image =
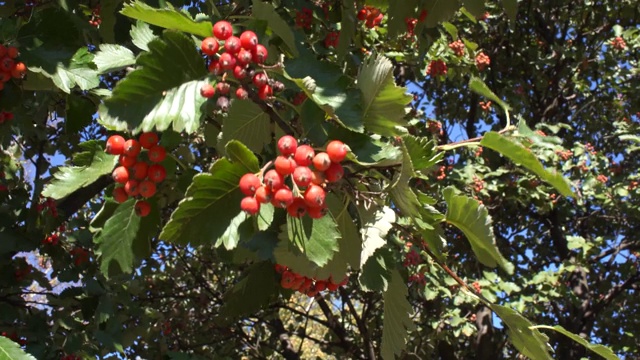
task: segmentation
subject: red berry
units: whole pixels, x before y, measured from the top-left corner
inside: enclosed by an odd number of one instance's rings
[[[274,192],[279,189],[284,185],[284,180],[283,176],[279,174],[276,170],[270,170],[265,173],[263,180],[264,184],[267,188],[273,192]]]
[[[216,55],[219,49],[219,44],[217,40],[213,37],[208,37],[203,40],[202,39],[201,48],[202,52],[207,55],[211,56]]]
[[[139,136],[138,140],[143,149],[149,149],[158,143],[159,139],[158,135],[156,133],[150,132],[146,132],[148,133],[143,133]]]
[[[239,38],[234,36],[230,36],[225,42],[224,47],[226,51],[232,54],[236,54],[240,51],[241,47],[240,39]]]
[[[166,177],[166,169],[160,164],[154,164],[148,167],[148,179],[156,183],[162,182]]]
[[[140,201],[137,201],[134,207],[135,211],[138,216],[143,217],[148,216],[151,211],[151,207],[149,203],[147,201],[143,200],[138,200]]]
[[[258,38],[256,34],[252,31],[248,30],[243,32],[240,36],[240,40],[242,48],[243,48],[250,51],[254,50],[255,48],[258,44]]]
[[[10,73],[11,71],[14,67],[14,62],[15,61],[8,56],[4,56],[0,61],[0,70],[6,73]]]
[[[362,21],[364,21],[367,17],[367,10],[363,8],[364,9],[359,10],[358,15],[357,13],[357,18]]]
[[[16,62],[18,63],[15,63],[14,67],[11,71],[11,76],[14,78],[18,79],[23,78],[26,74],[27,68],[25,64],[21,62]]]
[[[239,183],[239,187],[242,193],[248,196],[253,196],[256,192],[256,190],[262,186],[259,177],[252,173],[247,173],[241,177]]]
[[[287,207],[287,212],[290,216],[298,218],[303,216],[305,215],[307,211],[307,207],[304,200],[301,198],[295,198],[292,204]]]
[[[163,161],[166,157],[166,151],[164,147],[160,145],[156,145],[152,147],[151,147],[148,152],[148,157],[151,162],[158,163]]]
[[[336,182],[340,180],[344,175],[344,170],[342,166],[338,163],[331,163],[330,167],[325,171],[325,175],[328,182]]]
[[[277,190],[274,195],[274,200],[277,205],[277,207],[286,208],[293,203],[294,199],[294,198],[293,194],[291,190],[287,188],[282,188],[278,190]]]
[[[312,183],[317,185],[321,185],[326,182],[326,177],[325,173],[321,171],[316,170],[312,172],[312,176],[311,181]]]
[[[126,201],[129,197],[124,187],[115,187],[112,194],[114,200],[118,203],[122,203]]]
[[[265,100],[269,99],[273,94],[273,90],[271,86],[269,85],[264,85],[263,87],[259,88],[258,95],[260,99]]]
[[[226,40],[230,37],[231,37],[233,33],[233,29],[231,23],[230,23],[226,21],[217,21],[219,22],[215,23],[212,29],[212,32],[215,37],[221,40]]]
[[[326,150],[327,153],[332,162],[339,163],[344,160],[346,156],[348,151],[348,147],[341,141],[337,140],[333,140],[327,145]]]
[[[247,77],[247,70],[243,66],[237,65],[236,65],[233,70],[233,75],[236,79],[241,80]]]
[[[327,207],[326,206],[322,206],[320,207],[309,207],[307,208],[307,212],[310,217],[314,219],[319,219],[326,215],[328,211]]]
[[[112,176],[115,182],[119,183],[124,184],[129,180],[129,172],[126,167],[122,166],[119,166],[114,169],[112,173]]]
[[[268,79],[265,73],[261,72],[255,74],[252,80],[253,83],[256,87],[261,88],[266,85],[268,84]]]
[[[118,135],[113,135],[108,138],[105,149],[107,153],[114,155],[119,155],[123,153],[124,149],[125,140],[122,136]]]
[[[137,163],[137,157],[128,156],[124,155],[120,155],[119,158],[119,164],[128,168],[133,166],[133,165]]]
[[[236,97],[240,99],[247,99],[248,97],[248,93],[244,88],[240,87],[236,90]]]
[[[271,192],[267,187],[263,186],[260,187],[255,190],[255,197],[258,202],[265,204],[271,202],[272,199]]]
[[[226,70],[232,70],[236,65],[237,61],[234,55],[227,52],[225,52],[220,55],[219,62],[218,60],[221,69]]]
[[[261,45],[262,44],[257,44],[255,48],[252,52],[253,61],[258,64],[261,64],[265,62],[268,56],[268,52],[265,46]]]
[[[226,95],[229,93],[230,89],[230,84],[226,82],[218,82],[216,85],[216,89],[219,94],[222,95]]]
[[[141,161],[137,162],[131,167],[130,172],[130,176],[138,180],[143,180],[147,177],[149,165],[145,162]]]
[[[19,53],[17,47],[11,46],[7,48],[7,54],[10,58],[14,59],[18,57]]]
[[[317,185],[312,185],[304,192],[304,200],[307,206],[312,207],[321,207],[325,205],[325,198],[326,194],[324,189]]]
[[[205,98],[212,98],[215,94],[215,89],[211,84],[207,83],[201,87],[200,92],[201,96]]]
[[[256,198],[250,196],[246,196],[248,197],[243,198],[240,205],[241,209],[250,215],[254,215],[258,213],[260,208],[260,204],[256,199]]]
[[[319,152],[321,153],[316,154],[314,158],[313,159],[313,165],[315,169],[321,171],[325,171],[330,167],[331,163],[331,162],[330,158],[328,154],[324,152]]]
[[[315,153],[312,147],[308,145],[302,145],[297,147],[294,157],[295,161],[298,166],[310,166],[314,157]]]
[[[124,149],[123,154],[127,156],[136,157],[140,153],[141,149],[141,147],[138,141],[134,139],[128,139],[124,144]]]
[[[292,158],[283,156],[278,156],[275,161],[274,163],[276,171],[282,175],[285,176],[292,174],[296,168],[296,163]]]
[[[237,54],[237,62],[241,64],[242,65],[247,65],[251,63],[252,59],[252,55],[250,51],[245,49],[241,49]]]
[[[297,140],[293,136],[289,135],[284,135],[278,140],[277,147],[282,156],[289,156],[295,154],[298,146]]]
[[[139,194],[143,197],[148,198],[152,196],[156,193],[156,187],[155,183],[149,180],[145,180],[141,182],[138,184]]]
[[[218,60],[212,60],[209,65],[208,67],[208,71],[213,74],[216,75],[221,75],[224,71],[221,66]]]
[[[139,193],[139,185],[138,181],[131,179],[130,180],[126,182],[123,188],[125,192],[128,196],[134,197],[138,195]]]
[[[303,188],[308,186],[311,184],[312,176],[313,176],[312,172],[308,167],[304,166],[298,166],[293,173],[293,180],[296,184],[298,186]]]

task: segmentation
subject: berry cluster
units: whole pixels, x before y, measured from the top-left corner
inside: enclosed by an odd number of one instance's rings
[[[302,9],[296,12],[295,22],[297,27],[304,29],[310,29],[312,24],[313,18],[313,13],[311,9],[304,7]]]
[[[326,48],[330,48],[331,47],[335,48],[337,47],[340,33],[339,31],[332,31],[327,34],[324,40],[324,44]]]
[[[448,71],[446,63],[442,60],[432,60],[428,65],[426,70],[426,74],[435,77],[443,75],[446,75]]]
[[[12,78],[18,79],[23,77],[26,73],[26,65],[22,62],[17,62],[16,60],[19,55],[19,52],[17,48],[12,46],[7,46],[0,44],[0,90],[4,89],[4,84]]]
[[[481,71],[483,71],[486,67],[490,65],[490,60],[489,56],[481,52],[476,56],[475,60],[477,68]]]
[[[365,21],[365,26],[368,28],[373,28],[380,25],[385,15],[378,9],[372,6],[363,6],[365,7],[358,12],[357,17],[360,21]]]
[[[456,56],[460,57],[464,56],[465,48],[465,47],[464,43],[460,40],[456,40],[448,45],[449,48],[453,51]]]
[[[16,331],[14,331],[10,334],[5,331],[3,331],[0,335],[1,336],[8,338],[22,346],[26,345],[26,339],[19,337]]]
[[[276,264],[275,269],[277,273],[281,274],[281,278],[280,283],[283,288],[297,291],[310,297],[315,296],[322,291],[326,290],[331,291],[335,291],[340,287],[346,285],[348,281],[348,277],[346,277],[339,283],[335,283],[331,277],[325,280],[319,280],[314,278],[310,278],[293,272],[285,266]]]
[[[59,235],[54,233],[45,238],[42,242],[43,245],[50,245],[54,246],[58,244],[59,240]]]
[[[95,27],[98,27],[101,23],[101,17],[100,12],[101,14],[101,7],[99,3],[95,8],[92,9],[91,19],[89,20],[89,24]]]
[[[89,261],[89,253],[88,251],[81,247],[75,246],[70,252],[71,256],[73,257],[74,263],[77,267]]]
[[[257,214],[260,208],[260,204],[271,203],[276,207],[285,208],[290,216],[299,218],[307,214],[312,218],[319,219],[327,213],[325,201],[326,192],[324,187],[325,183],[331,183],[339,181],[344,176],[344,169],[340,163],[344,160],[349,149],[345,144],[337,140],[331,141],[326,148],[326,152],[315,153],[314,149],[308,145],[298,145],[297,139],[289,135],[285,135],[278,140],[277,146],[280,154],[273,163],[275,168],[259,174],[248,173],[242,176],[239,183],[240,190],[247,196],[241,201],[241,209],[251,215]],[[291,177],[292,190],[285,182],[287,176]]]
[[[615,49],[620,50],[624,50],[626,47],[626,43],[624,39],[622,37],[618,36],[619,37],[615,37],[611,42],[611,46]]]
[[[228,71],[243,84],[235,90],[236,97],[240,99],[248,99],[249,93],[245,87],[252,83],[257,89],[258,97],[263,100],[270,99],[275,91],[282,91],[285,87],[280,83],[268,78],[265,72],[256,72],[250,65],[255,64],[263,64],[269,55],[266,47],[260,44],[257,35],[252,31],[248,30],[243,32],[239,37],[233,36],[233,28],[230,22],[220,21],[213,25],[212,31],[214,36],[205,38],[201,44],[201,51],[210,58],[209,72],[215,75],[222,75],[222,81],[218,82],[215,87],[211,84],[204,84],[200,91],[202,97],[213,98],[217,92],[220,96],[217,101],[217,105],[224,111],[229,107],[229,95],[232,85],[225,81]],[[222,47],[218,41],[225,41]],[[220,49],[225,49],[222,53],[218,55]]]
[[[164,147],[158,144],[158,135],[150,132],[141,134],[137,140],[133,139],[125,140],[121,135],[112,135],[107,141],[106,152],[113,155],[119,155],[119,166],[114,169],[112,175],[115,182],[124,186],[114,188],[113,197],[116,202],[123,203],[130,197],[148,198],[156,194],[156,185],[164,180],[166,176],[166,171],[163,165],[159,164],[166,158],[166,151]],[[147,201],[139,199],[135,205],[136,214],[142,217],[147,216],[151,210],[151,206]],[[147,161],[139,159],[142,149],[146,149]]]
[[[47,210],[52,217],[56,218],[58,215],[57,206],[55,200],[51,198],[45,198],[43,202],[38,204],[37,207],[37,211],[40,212]],[[41,201],[43,198],[41,195],[40,197]]]

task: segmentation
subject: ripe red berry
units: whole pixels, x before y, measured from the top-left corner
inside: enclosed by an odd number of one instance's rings
[[[229,93],[230,89],[230,84],[226,82],[218,82],[216,85],[216,89],[219,94],[222,95],[226,95]]]
[[[261,64],[265,62],[268,56],[268,52],[265,46],[261,45],[262,44],[257,44],[255,48],[252,52],[253,61],[258,64]]]
[[[341,141],[337,140],[333,140],[327,145],[326,150],[327,153],[332,162],[339,163],[344,160],[346,156],[348,151],[348,147]]]
[[[330,158],[328,154],[324,152],[319,152],[321,153],[316,154],[312,161],[315,169],[321,171],[325,171],[330,167],[331,163],[331,162]]]
[[[256,199],[256,198],[250,196],[246,196],[248,197],[243,198],[241,202],[240,206],[242,210],[243,211],[250,215],[254,215],[258,213],[260,208],[260,204]]]
[[[234,36],[230,36],[225,42],[224,47],[226,51],[232,54],[235,54],[239,52],[241,48],[241,43],[239,38]]]
[[[212,37],[208,37],[204,39],[203,38],[201,45],[201,49],[204,54],[211,56],[216,55],[219,49],[219,44],[216,38]]]
[[[291,190],[287,188],[282,188],[278,190],[277,190],[274,195],[274,200],[277,207],[286,208],[293,203],[294,199],[294,198],[293,194]]]
[[[358,15],[357,13],[357,18],[362,21],[364,21],[367,17],[368,13],[366,9],[362,8],[364,9],[359,10]]]
[[[120,155],[119,158],[119,164],[128,168],[129,167],[130,167],[137,163],[137,157],[128,156],[124,155]]]
[[[321,207],[325,205],[325,199],[326,195],[325,190],[321,187],[317,185],[312,185],[304,192],[304,200],[307,206],[312,207]]]
[[[114,169],[112,173],[112,176],[115,182],[118,183],[125,184],[129,179],[129,172],[127,168],[123,166],[119,166]]]
[[[138,181],[131,179],[130,180],[126,182],[123,188],[125,192],[128,196],[134,197],[138,195],[139,193],[139,185]]]
[[[200,92],[201,96],[205,98],[212,98],[215,94],[215,89],[211,84],[207,83],[201,87]]]
[[[251,51],[255,49],[255,48],[258,44],[258,38],[256,34],[252,31],[248,30],[243,32],[240,36],[241,46],[245,49]]]
[[[301,198],[295,198],[292,204],[287,207],[287,212],[290,216],[298,218],[303,216],[305,215],[307,211],[307,207],[304,200]]]
[[[293,173],[293,180],[296,184],[298,186],[303,188],[308,186],[311,184],[312,176],[313,176],[312,172],[308,167],[304,166],[298,166]]]
[[[148,133],[143,133],[139,136],[138,140],[142,148],[147,149],[149,149],[158,143],[159,139],[158,135],[156,133],[152,132],[146,132]]]
[[[214,25],[212,29],[212,32],[215,37],[221,40],[226,40],[230,37],[231,37],[233,33],[233,29],[231,23],[230,23],[226,21],[219,21],[214,24]]]
[[[236,65],[237,61],[234,55],[227,52],[225,52],[220,55],[219,62],[218,60],[221,69],[226,70],[232,70]]]
[[[107,153],[114,155],[119,155],[123,153],[124,149],[125,140],[122,136],[118,135],[113,135],[108,138],[105,149]]]
[[[155,183],[149,180],[145,180],[141,182],[138,184],[139,194],[143,197],[148,198],[152,196],[156,193],[156,187]]]
[[[138,141],[134,139],[129,139],[124,143],[124,147],[123,154],[127,156],[136,157],[140,153],[141,149],[141,147]]]
[[[268,84],[268,79],[265,73],[261,72],[254,74],[252,81],[255,86],[259,88],[260,88]]]
[[[14,59],[18,57],[19,53],[19,51],[17,47],[11,46],[7,48],[7,54],[10,58]]]
[[[248,97],[248,93],[244,88],[240,87],[236,90],[236,97],[240,99],[247,99]]]
[[[138,180],[143,180],[147,177],[149,165],[146,162],[140,161],[134,164],[130,169],[130,177],[131,177]]]
[[[281,155],[285,156],[289,156],[295,154],[298,146],[297,140],[293,136],[289,135],[284,135],[279,139],[277,143],[277,147]]]
[[[294,158],[298,166],[308,166],[312,164],[312,161],[315,155],[315,153],[312,147],[308,145],[301,145],[298,146],[294,155]]]
[[[112,193],[113,198],[117,203],[121,203],[125,202],[128,198],[128,195],[124,187],[115,187]]]
[[[136,214],[141,217],[144,217],[150,214],[151,210],[151,206],[147,201],[143,200],[138,200],[140,201],[137,201],[134,207]]]
[[[221,75],[224,71],[221,66],[218,60],[212,60],[209,65],[208,67],[208,71],[213,74],[216,75]]]
[[[236,79],[241,80],[247,77],[247,70],[243,66],[237,65],[236,65],[233,70],[233,75]]]
[[[11,74],[10,73],[14,66],[14,60],[7,56],[4,56],[0,61],[0,71]]]
[[[166,151],[164,147],[160,145],[156,145],[152,147],[151,147],[148,152],[148,157],[151,162],[158,163],[163,161],[166,157]]]
[[[284,185],[284,180],[283,176],[279,174],[276,170],[270,170],[265,173],[265,174],[263,178],[264,185],[272,191],[270,192],[274,192],[279,189]]]
[[[326,215],[328,211],[327,207],[326,206],[322,206],[320,207],[309,207],[307,208],[307,212],[310,217],[314,219],[319,219]]]
[[[14,78],[18,79],[23,78],[26,74],[27,69],[26,65],[22,62],[16,62],[11,72],[11,76]]]
[[[252,54],[249,50],[243,49],[241,49],[237,54],[237,62],[242,65],[247,65],[251,63],[252,59]]]
[[[255,190],[255,197],[258,202],[265,204],[271,202],[272,198],[271,192],[267,187],[263,186],[260,187]]]
[[[248,196],[253,196],[256,192],[256,190],[262,186],[259,177],[252,173],[247,173],[241,177],[239,183],[239,187],[242,193]]]
[[[148,167],[148,173],[147,175],[148,179],[156,183],[162,182],[166,177],[166,169],[160,164],[154,164]]]
[[[294,159],[293,159],[289,157],[282,156],[278,156],[275,161],[274,163],[276,171],[282,175],[285,176],[289,175],[293,173],[297,165]]]
[[[266,100],[273,96],[273,90],[271,86],[269,85],[263,85],[265,86],[259,88],[258,93],[259,98],[263,100]]]
[[[312,172],[312,176],[311,181],[312,183],[317,185],[321,185],[326,182],[326,177],[325,173],[321,171],[316,170]]]
[[[342,166],[338,163],[331,163],[330,167],[325,171],[325,175],[328,182],[336,182],[340,180],[344,175],[344,170]]]

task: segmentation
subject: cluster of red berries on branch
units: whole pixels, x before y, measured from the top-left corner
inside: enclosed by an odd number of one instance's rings
[[[361,21],[365,21],[365,26],[368,28],[373,28],[380,25],[384,17],[384,15],[381,10],[372,6],[365,6],[357,13],[357,18]]]
[[[92,9],[91,18],[89,21],[89,24],[95,27],[98,27],[101,23],[101,17],[100,15],[101,11],[101,7],[99,3],[95,8]]]
[[[54,233],[45,238],[42,242],[43,245],[49,245],[54,246],[58,244],[59,240],[59,235]]]
[[[138,140],[134,139],[125,140],[121,135],[112,135],[107,141],[106,152],[113,155],[119,155],[119,166],[114,169],[112,176],[115,182],[122,185],[116,187],[113,191],[113,197],[116,202],[123,203],[131,196],[139,198],[135,205],[136,214],[142,217],[147,216],[151,210],[150,204],[141,198],[151,198],[156,192],[158,183],[162,182],[166,176],[166,169],[160,163],[165,159],[167,154],[165,148],[158,144],[159,139],[156,133],[149,132],[140,134]],[[143,152],[145,148],[147,161],[139,157]]]
[[[426,75],[433,76],[431,77],[436,77],[447,74],[448,70],[446,63],[442,60],[432,60],[428,65],[426,71]]]
[[[339,39],[340,33],[339,31],[332,31],[328,33],[327,34],[324,40],[324,44],[326,48],[337,48]]]
[[[74,263],[77,267],[89,261],[89,252],[83,248],[78,246],[77,246],[70,250],[70,253],[73,258]]]
[[[40,196],[40,200],[43,201],[37,205],[37,211],[40,212],[45,211],[43,210],[48,210],[49,214],[55,219],[58,215],[57,206],[55,200],[51,198],[48,198],[44,199],[44,197]]]
[[[312,297],[325,290],[332,292],[337,290],[340,287],[346,285],[348,281],[348,277],[346,277],[339,283],[335,283],[331,277],[325,280],[321,280],[304,276],[293,272],[287,267],[276,263],[275,268],[276,272],[281,275],[280,283],[283,288],[297,291],[310,297]]]
[[[210,58],[209,72],[217,76],[222,75],[222,80],[215,85],[207,83],[200,88],[201,97],[212,98],[218,93],[217,105],[223,110],[229,109],[229,95],[232,91],[232,84],[225,80],[229,73],[242,84],[235,89],[235,96],[240,99],[247,99],[249,95],[248,88],[252,83],[255,87],[259,98],[263,100],[272,99],[274,91],[282,91],[285,86],[281,83],[270,79],[264,71],[256,72],[252,65],[264,64],[268,56],[267,48],[259,43],[258,37],[253,31],[247,30],[241,33],[239,37],[234,36],[232,24],[223,20],[214,24],[212,31],[213,36],[203,39],[201,45],[201,51]],[[224,45],[220,45],[219,41],[224,41]],[[225,50],[219,55],[220,50]]]
[[[407,36],[412,38],[415,34],[415,28],[417,24],[423,22],[426,18],[428,13],[426,10],[422,10],[418,18],[409,17],[405,18],[405,23],[407,27]]]
[[[0,44],[0,92],[4,89],[5,84],[13,78],[20,79],[24,77],[27,70],[26,65],[22,62],[16,61],[19,55],[17,47]],[[13,120],[13,113],[5,111],[0,111],[0,125],[7,121]]]
[[[476,56],[475,60],[477,68],[481,71],[485,70],[490,64],[490,60],[489,56],[481,52]]]
[[[241,202],[241,209],[250,215],[254,215],[259,212],[261,204],[271,203],[276,207],[285,208],[290,216],[299,218],[307,214],[314,219],[322,218],[327,212],[325,200],[326,196],[326,184],[336,182],[343,178],[344,172],[341,162],[345,159],[349,149],[343,142],[336,140],[329,142],[325,152],[316,153],[310,145],[298,145],[298,141],[290,135],[285,135],[278,140],[277,145],[280,155],[273,161],[274,169],[263,172],[269,167],[271,163],[257,175],[252,173],[244,174],[239,182],[240,189],[246,196]],[[291,180],[289,185],[285,182],[289,176]]]
[[[19,337],[16,331],[14,331],[11,333],[10,334],[5,331],[3,331],[0,335],[1,336],[8,338],[13,341],[17,343],[22,346],[25,346],[26,344],[26,339]]]
[[[617,36],[610,43],[613,48],[617,50],[624,50],[626,47],[626,43],[624,39],[622,37],[618,36]]]
[[[296,11],[295,22],[297,27],[308,30],[310,29],[313,21],[313,11],[308,8],[304,7],[300,10]]]
[[[448,45],[449,48],[453,51],[456,56],[460,57],[464,56],[465,50],[465,44],[460,40],[456,40]]]

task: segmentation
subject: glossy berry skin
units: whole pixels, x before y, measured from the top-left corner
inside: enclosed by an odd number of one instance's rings
[[[129,139],[124,143],[124,147],[123,154],[127,156],[134,157],[138,156],[141,150],[141,147],[138,141],[134,139]]]
[[[124,145],[126,140],[121,136],[119,135],[113,135],[108,138],[106,145],[105,151],[109,154],[115,155],[119,155],[123,153],[124,149]]]
[[[254,215],[258,213],[260,209],[260,204],[256,199],[256,198],[250,196],[246,196],[248,197],[243,198],[241,202],[240,206],[242,210],[243,211],[250,215]]]
[[[241,49],[237,54],[237,62],[241,65],[247,65],[251,63],[252,61],[252,56],[251,52],[245,49]]]
[[[326,180],[329,182],[336,182],[340,180],[344,175],[344,168],[338,163],[332,163],[330,167],[325,171]]]
[[[218,82],[216,85],[216,89],[219,94],[222,95],[226,95],[229,93],[230,89],[231,88],[229,83],[225,82]]]
[[[295,154],[298,146],[298,142],[293,136],[289,135],[284,135],[278,140],[277,145],[278,150],[282,156],[289,156]]]
[[[337,140],[333,140],[327,145],[326,150],[327,153],[332,162],[339,163],[344,160],[346,156],[348,151],[348,147],[341,141]]]
[[[240,36],[240,40],[242,48],[247,49],[245,50],[251,51],[255,49],[258,44],[258,38],[256,34],[252,31],[248,30],[243,32]]]
[[[166,177],[166,170],[163,165],[158,164],[154,164],[150,166],[149,165],[147,175],[148,179],[156,183],[162,182]]]
[[[248,97],[248,93],[244,88],[240,87],[236,90],[235,94],[237,98],[242,99],[247,99]]]
[[[145,217],[150,214],[151,210],[151,206],[148,202],[143,200],[138,200],[140,201],[137,201],[134,207],[136,214],[141,217]]]
[[[128,196],[133,197],[137,196],[139,193],[139,185],[138,181],[131,179],[130,180],[126,182],[123,188],[125,192]]]
[[[315,169],[321,171],[325,171],[330,167],[331,163],[330,157],[329,157],[327,153],[323,152],[319,152],[321,153],[316,154],[312,161]]]
[[[326,182],[326,177],[325,173],[321,171],[315,170],[316,171],[312,171],[312,175],[311,180],[312,183],[317,185],[321,185]]]
[[[201,96],[205,98],[212,98],[215,94],[215,89],[213,86],[213,85],[206,83],[208,84],[205,84],[201,87],[200,92]]]
[[[225,42],[224,47],[226,51],[232,54],[236,54],[240,51],[241,47],[240,39],[239,38],[234,36],[230,36]]]
[[[259,88],[260,88],[268,84],[268,79],[265,73],[259,72],[254,75],[252,81],[255,86]]]
[[[281,175],[275,170],[270,170],[265,173],[265,174],[263,178],[264,185],[272,192],[274,192],[283,187],[284,183],[284,179],[282,175]]]
[[[311,183],[312,178],[313,174],[311,170],[308,167],[304,166],[298,166],[293,173],[293,180],[296,184],[298,186],[303,188],[309,186]]]
[[[201,49],[203,53],[209,56],[214,56],[212,55],[218,54],[217,53],[219,49],[219,44],[215,37],[208,37],[204,39],[203,40],[201,44]]]
[[[328,211],[328,210],[325,205],[320,207],[308,207],[307,209],[307,213],[311,218],[315,219],[319,219],[326,215]]]
[[[158,135],[156,133],[152,132],[146,132],[148,133],[143,133],[139,136],[138,140],[142,148],[147,149],[149,149],[158,143],[159,139]]]
[[[113,178],[116,183],[125,184],[129,179],[129,171],[124,166],[121,166],[117,167],[113,170],[112,175]]]
[[[153,196],[156,192],[156,187],[155,183],[149,180],[145,180],[141,182],[138,184],[139,194],[143,197],[148,198]]]
[[[209,65],[208,67],[208,71],[213,74],[216,75],[221,75],[224,71],[221,66],[218,60],[212,60]]]
[[[287,207],[287,213],[291,216],[297,218],[299,218],[305,215],[307,211],[307,207],[304,200],[301,198],[295,198],[292,204]]]
[[[301,145],[298,146],[294,155],[294,158],[298,166],[308,166],[312,164],[312,160],[315,155],[315,153],[312,147],[308,145]]]
[[[247,173],[240,178],[239,185],[240,190],[243,194],[249,196],[253,196],[258,188],[260,188],[262,185],[258,176],[252,173]]]
[[[231,37],[233,33],[233,29],[231,23],[230,23],[226,21],[219,21],[214,24],[214,25],[212,29],[212,32],[215,37],[221,40],[226,40],[230,37]]]
[[[273,90],[271,86],[269,85],[263,85],[265,86],[259,88],[258,93],[258,97],[263,100],[266,100],[273,96]]]
[[[13,68],[15,63],[14,60],[13,60],[7,56],[6,56],[0,60],[0,70],[6,73],[10,73]]]
[[[252,52],[253,57],[253,61],[258,64],[261,64],[265,62],[268,56],[268,52],[265,46],[258,44]]]
[[[287,188],[282,188],[275,192],[273,200],[277,206],[278,207],[282,208],[286,208],[293,203],[294,199],[294,198],[293,194],[291,190]]]
[[[129,199],[127,198],[129,197],[124,187],[115,187],[112,193],[113,199],[118,203],[122,203]]]
[[[286,176],[292,174],[296,168],[296,163],[292,158],[283,156],[278,156],[275,161],[274,164],[276,171],[280,174],[284,176]]]
[[[237,65],[236,65],[233,70],[233,75],[236,79],[241,80],[246,78],[247,76],[247,70],[243,66]]]
[[[151,162],[158,163],[163,161],[166,157],[166,151],[163,146],[160,145],[156,145],[149,149],[148,153],[148,157]]]
[[[257,188],[255,193],[255,197],[257,201],[263,204],[270,203],[272,200],[272,194],[270,190],[266,187],[264,186],[260,186],[262,187]]]
[[[137,180],[143,180],[147,177],[149,165],[145,162],[136,162],[130,169],[130,177],[131,177]]]
[[[235,57],[231,54],[227,52],[225,52],[220,55],[219,62],[218,60],[221,69],[226,70],[232,70],[236,65],[237,61]]]
[[[11,72],[11,76],[14,78],[18,79],[23,78],[26,74],[27,69],[26,65],[22,62],[16,62]]]
[[[137,157],[133,157],[124,155],[120,155],[119,158],[119,164],[128,168],[131,167],[137,163]]]
[[[321,187],[317,185],[311,185],[305,192],[304,196],[304,200],[307,206],[312,207],[321,207],[325,205],[325,199],[326,195],[325,190]]]
[[[10,58],[14,59],[18,57],[19,53],[19,51],[17,47],[11,46],[7,48],[7,54]]]

